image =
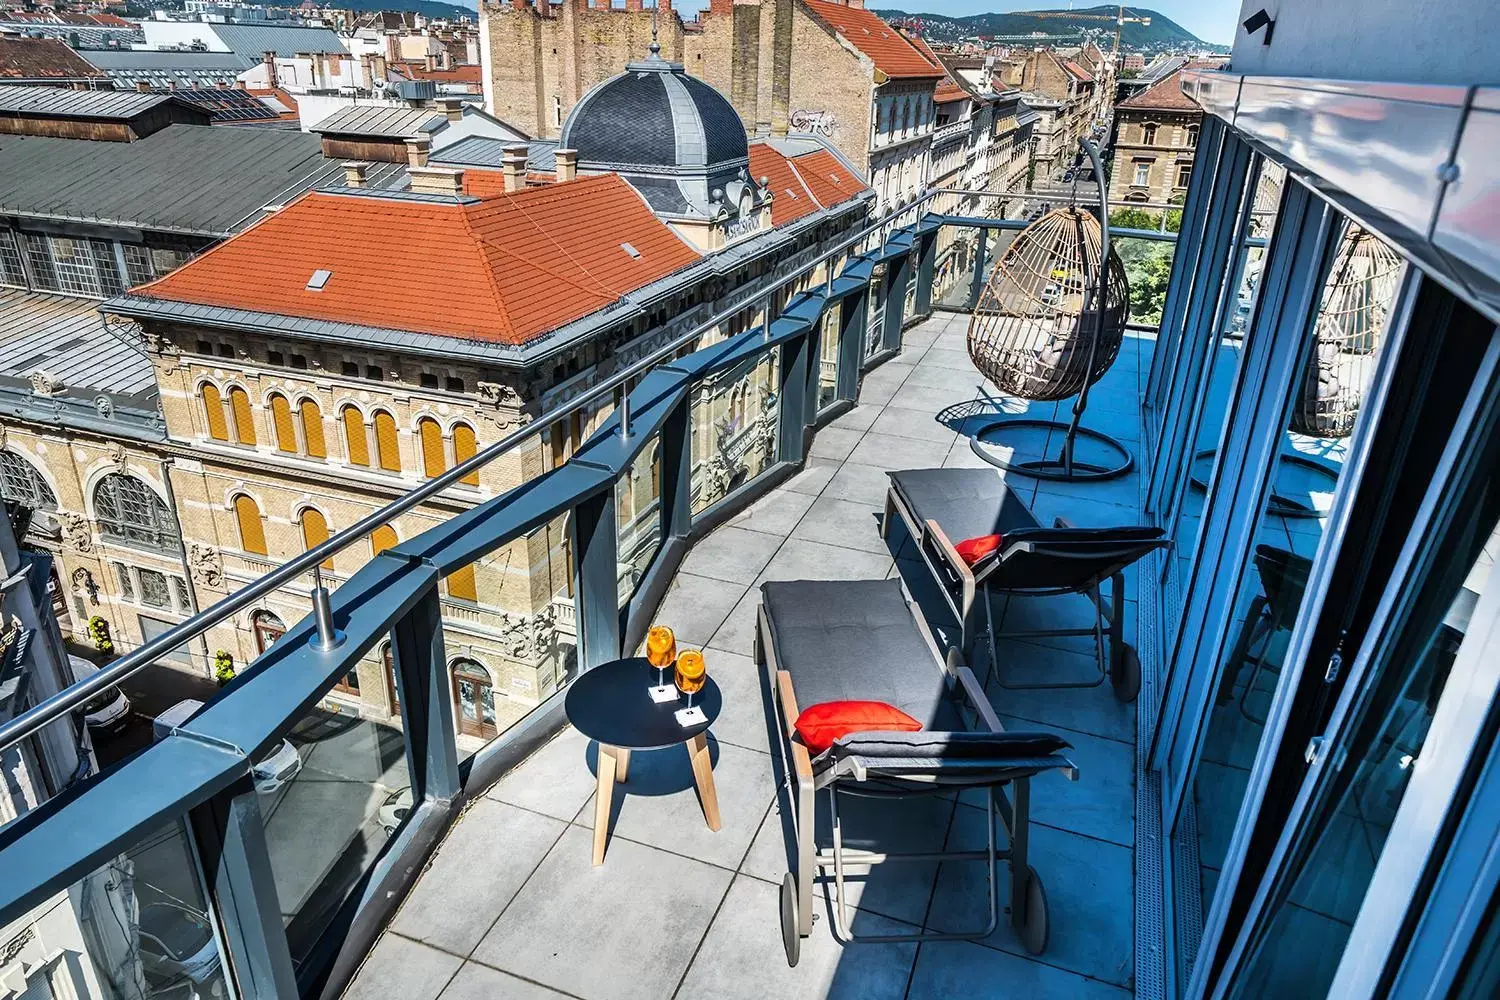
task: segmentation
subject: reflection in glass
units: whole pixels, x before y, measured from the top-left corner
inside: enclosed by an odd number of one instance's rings
[[[820,319],[818,391],[817,410],[821,411],[836,400],[841,353],[840,348],[840,305],[836,303],[825,309]]]
[[[615,489],[615,513],[617,526],[618,602],[622,608],[628,603],[660,547],[662,538],[662,512],[660,497],[659,437],[655,437],[644,447],[617,481]]]
[[[976,227],[942,226],[936,235],[934,277],[931,300],[937,308],[967,310],[973,285],[974,271],[978,261],[979,241],[984,238],[984,231]]]
[[[1348,434],[1353,432],[1353,422],[1309,426],[1296,402],[1306,398],[1307,379],[1295,385],[1293,411],[1272,478],[1270,494],[1258,531],[1257,544],[1235,600],[1230,645],[1222,665],[1194,787],[1204,908],[1209,905],[1225,855],[1304,593],[1307,579],[1345,462]],[[1345,299],[1339,285],[1344,275],[1336,264],[1327,278],[1319,316],[1314,326],[1318,340],[1313,353],[1323,351],[1324,330],[1341,329],[1337,304]],[[1367,299],[1366,307],[1384,317],[1392,304],[1398,282],[1388,282]],[[1370,337],[1359,363],[1372,371],[1383,344],[1380,335]],[[1351,223],[1341,246],[1347,247],[1369,237]],[[1200,454],[1193,476],[1207,475],[1203,466],[1212,456]],[[1306,432],[1322,430],[1323,437]]]
[[[696,516],[769,467],[775,461],[779,410],[779,350],[770,349],[705,379],[695,387],[691,415],[692,451],[691,511]]]
[[[151,832],[130,848],[30,910],[23,918],[7,926],[4,950],[0,954],[0,988],[8,995],[29,998],[73,997],[130,1000],[147,997],[220,998],[229,996],[224,962],[182,823],[173,821]]]
[[[1469,619],[1500,553],[1500,533],[1491,502],[1489,512],[1474,512],[1468,536],[1450,561],[1471,567],[1458,592],[1443,595],[1447,613],[1423,645],[1413,644],[1384,665],[1370,683],[1373,698],[1354,727],[1346,765],[1331,774],[1332,793],[1308,820],[1317,840],[1285,898],[1280,899],[1244,977],[1235,986],[1238,997],[1322,995],[1327,992],[1423,745],[1449,674],[1468,631]]]
[[[869,287],[866,333],[863,358],[867,360],[879,354],[882,348],[884,326],[885,280],[887,264],[882,262],[874,265]]]
[[[393,726],[360,717],[351,710],[331,710],[319,705],[302,718],[279,744],[274,745],[256,769],[256,788],[275,885],[294,963],[301,964],[344,900],[371,867],[398,824],[390,821],[388,805],[411,787],[402,732]]]

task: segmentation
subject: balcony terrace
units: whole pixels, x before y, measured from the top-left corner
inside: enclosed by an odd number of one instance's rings
[[[841,945],[831,926],[832,879],[817,891],[819,916],[796,969],[784,963],[778,919],[777,887],[789,866],[784,787],[768,735],[760,673],[751,657],[759,585],[766,580],[904,578],[918,598],[931,584],[902,527],[883,540],[880,525],[890,469],[987,465],[971,451],[969,430],[1002,408],[967,358],[965,314],[941,313],[904,333],[901,355],[866,374],[856,406],[818,431],[805,468],[696,543],[672,580],[655,618],[674,627],[681,645],[703,647],[726,704],[709,740],[724,827],[712,833],[703,822],[687,755],[677,748],[633,755],[624,797],[616,797],[606,862],[590,866],[597,746],[568,728],[474,799],[450,832],[344,995],[358,998],[575,997],[957,997],[984,994],[1050,998],[1106,998],[1132,995],[1135,706],[1117,703],[1108,687],[1049,691],[1003,690],[979,663],[994,708],[1008,727],[1059,731],[1071,742],[1083,777],[1075,784],[1053,774],[1035,784],[1032,858],[1046,885],[1052,918],[1050,944],[1042,956],[1028,956],[1007,923],[982,942]],[[982,920],[986,884],[974,863],[915,863],[851,870],[856,933],[952,929]],[[969,849],[983,845],[983,804],[943,796],[911,809],[876,808],[852,798],[842,814],[847,834],[895,850]],[[1060,515],[1082,526],[1138,523],[1138,476],[1088,486],[1010,481],[1045,523]],[[1135,441],[1136,401],[1153,341],[1132,335],[1090,402],[1090,422]],[[1000,652],[1014,680],[1086,678],[1094,662],[1086,639],[1003,640]],[[1090,623],[1090,607],[1082,597],[1016,600],[1006,615],[1009,628]],[[955,629],[935,594],[922,605],[946,639]],[[1134,590],[1126,619],[1134,642]],[[1051,416],[1054,404],[1040,404],[1032,415]]]

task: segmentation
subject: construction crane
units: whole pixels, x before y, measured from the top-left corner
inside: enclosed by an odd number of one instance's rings
[[[1146,25],[1151,23],[1150,17],[1142,16],[1126,16],[1127,8],[1123,5],[1119,5],[1117,15],[1077,13],[1069,11],[1015,12],[1019,15],[1037,18],[1065,19],[1079,21],[1091,20],[1098,21],[1112,21],[1116,23],[1116,31],[1111,56],[1112,61],[1117,59],[1123,26],[1127,23]]]

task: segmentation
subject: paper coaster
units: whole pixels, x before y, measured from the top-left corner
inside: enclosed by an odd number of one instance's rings
[[[678,700],[678,692],[674,684],[669,683],[664,685],[648,687],[648,692],[652,701],[656,703],[664,703]]]
[[[700,705],[675,711],[674,715],[680,726],[684,728],[702,724],[708,721]]]

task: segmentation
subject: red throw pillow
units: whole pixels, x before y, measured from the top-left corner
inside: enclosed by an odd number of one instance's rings
[[[968,566],[972,566],[986,556],[997,550],[1002,543],[1003,537],[998,534],[991,534],[963,540],[954,546],[955,550]]]
[[[833,701],[810,706],[801,712],[795,724],[796,732],[813,755],[824,753],[839,737],[850,733],[872,731],[900,731],[915,732],[923,728],[921,723],[897,708],[886,703],[873,701]]]

